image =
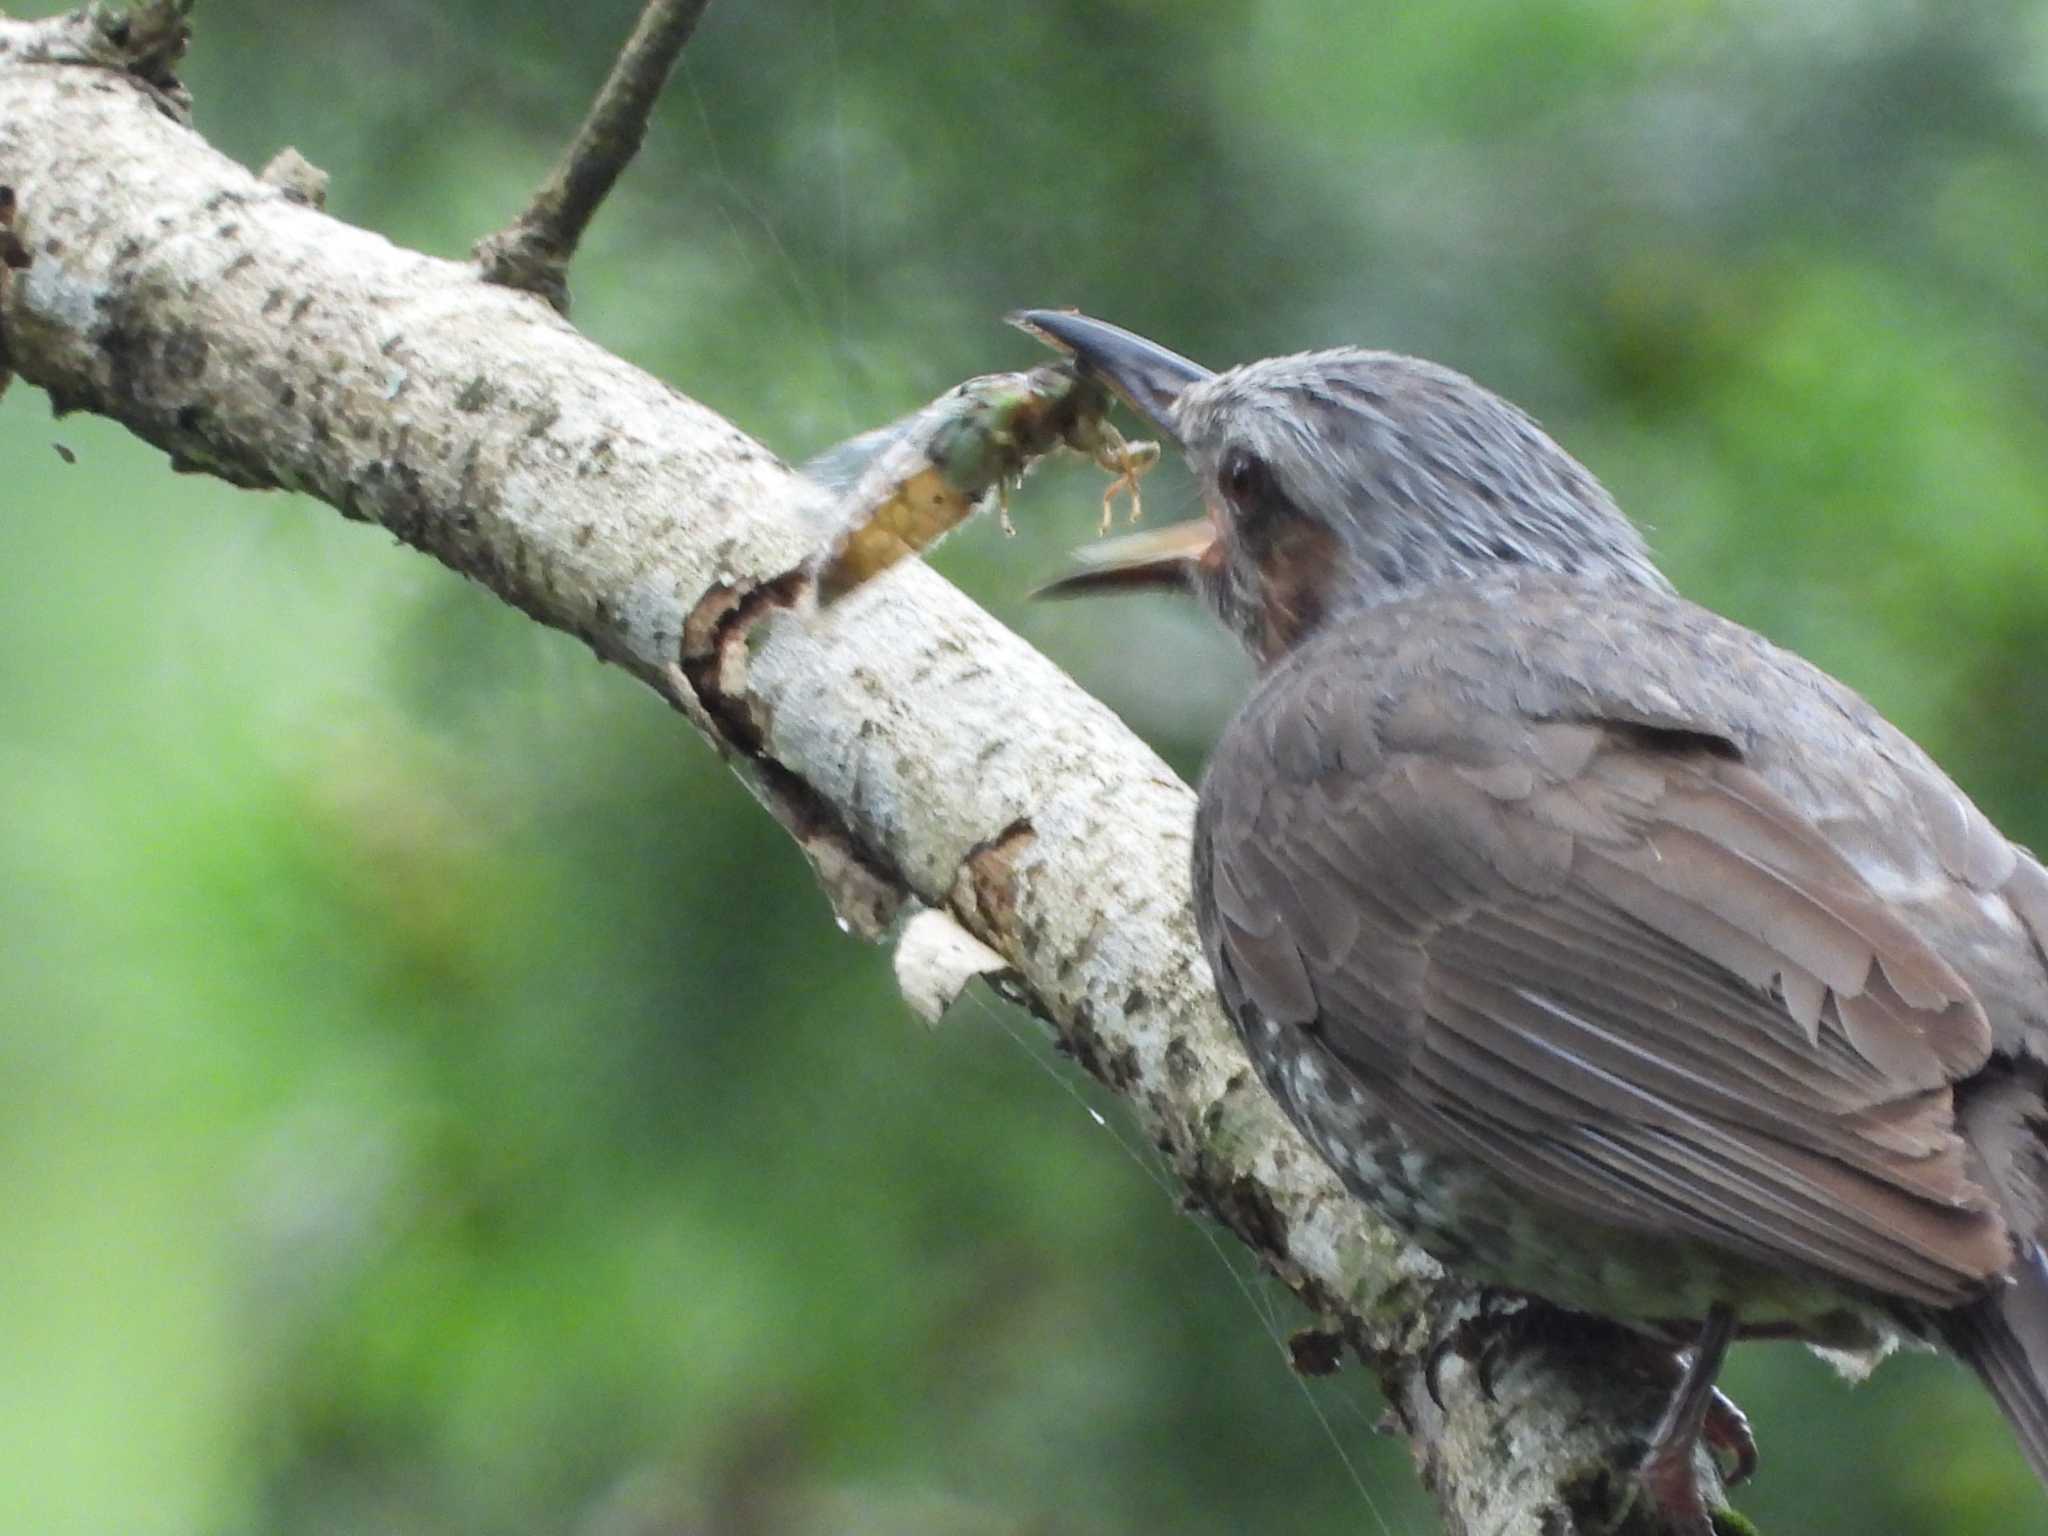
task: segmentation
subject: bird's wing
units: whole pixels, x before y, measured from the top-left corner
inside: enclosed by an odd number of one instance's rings
[[[1204,927],[1227,1006],[1306,1027],[1423,1139],[1480,1157],[1509,1182],[1599,1221],[1703,1239],[1776,1265],[1812,1270],[1892,1296],[1945,1305],[1973,1294],[2010,1263],[2006,1230],[1966,1168],[1949,1086],[1985,1061],[1990,1029],[1968,986],[1792,806],[1719,737],[1613,718],[1541,719],[1414,700],[1382,710],[1366,749],[1349,752],[1313,692],[1246,721],[1214,764],[1203,798]]]

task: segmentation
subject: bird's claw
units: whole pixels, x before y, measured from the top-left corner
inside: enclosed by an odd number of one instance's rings
[[[1724,1482],[1731,1488],[1745,1483],[1754,1475],[1759,1463],[1758,1445],[1746,1415],[1727,1395],[1715,1388],[1709,1402],[1703,1429],[1703,1438],[1712,1451],[1727,1458],[1729,1465],[1724,1474]]]
[[[1424,1360],[1423,1375],[1425,1387],[1439,1412],[1446,1408],[1441,1393],[1441,1372],[1444,1360],[1453,1353],[1473,1363],[1481,1391],[1489,1402],[1495,1399],[1495,1368],[1520,1331],[1519,1327],[1501,1328],[1495,1325],[1502,1316],[1522,1317],[1531,1312],[1526,1299],[1511,1291],[1490,1287],[1480,1291],[1473,1314],[1459,1321],[1434,1343]]]

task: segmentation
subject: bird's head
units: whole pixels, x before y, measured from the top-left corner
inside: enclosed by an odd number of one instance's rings
[[[1520,569],[1666,587],[1638,532],[1595,478],[1521,410],[1458,373],[1416,358],[1352,348],[1261,360],[1217,374],[1132,333],[1073,313],[1040,310],[1016,316],[1021,325],[1070,353],[1182,449],[1201,489],[1208,516],[1188,525],[1104,542],[1079,552],[1079,570],[1046,590],[1053,596],[1145,585],[1183,586],[1199,593],[1266,666],[1331,618],[1371,605],[1415,596],[1433,586]]]

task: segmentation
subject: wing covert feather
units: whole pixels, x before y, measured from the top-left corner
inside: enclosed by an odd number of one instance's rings
[[[1306,1027],[1419,1138],[1476,1155],[1507,1179],[1597,1220],[1708,1240],[1765,1262],[1811,1269],[1883,1293],[1946,1306],[1973,1294],[2011,1262],[2006,1229],[1967,1169],[1949,1086],[1984,1063],[1991,1029],[1968,985],[1805,816],[1713,732],[1657,730],[1629,717],[1538,719],[1334,687],[1324,677],[1309,704],[1351,716],[1313,722],[1318,750],[1302,746],[1301,724],[1272,706],[1226,740],[1203,793],[1203,855],[1217,913],[1209,941],[1240,1002]],[[1974,865],[1994,861],[1957,832]]]

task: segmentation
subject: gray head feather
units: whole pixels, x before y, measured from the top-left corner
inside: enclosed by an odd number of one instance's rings
[[[1347,568],[1330,576],[1325,614],[1414,595],[1427,586],[1528,569],[1670,589],[1639,534],[1599,482],[1522,410],[1451,369],[1387,352],[1343,349],[1253,362],[1189,386],[1175,403],[1173,423],[1204,490],[1222,505],[1230,551],[1210,595],[1238,628],[1258,601],[1259,525],[1292,515],[1315,520],[1335,536],[1325,544]],[[1231,496],[1232,470],[1251,494]]]

